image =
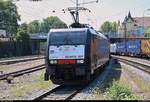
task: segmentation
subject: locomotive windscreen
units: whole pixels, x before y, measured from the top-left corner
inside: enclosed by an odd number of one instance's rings
[[[50,61],[52,59],[84,59],[85,55],[84,52],[85,54],[85,45],[87,36],[85,31],[74,31],[72,32],[52,32],[50,36],[50,40],[49,53],[49,57]]]
[[[69,45],[67,44],[71,45],[76,44],[74,45],[79,44],[85,44],[86,42],[86,32],[82,31],[83,32],[79,31],[81,32],[77,31],[79,32],[75,31],[77,32],[55,32],[51,33],[50,40],[50,44],[53,45]]]

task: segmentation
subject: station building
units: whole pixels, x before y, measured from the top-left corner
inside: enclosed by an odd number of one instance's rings
[[[125,29],[126,31],[126,37],[129,38],[137,38],[150,37],[150,17],[132,17],[130,12],[129,11],[128,16],[126,16],[124,20],[120,25],[119,23],[118,32],[118,37],[125,37]]]

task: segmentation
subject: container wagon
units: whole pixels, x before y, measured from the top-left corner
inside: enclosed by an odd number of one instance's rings
[[[142,56],[150,57],[150,39],[141,39],[141,44]]]
[[[121,43],[116,43],[116,53],[120,55],[125,55],[126,53],[126,49],[125,42],[119,42]]]
[[[125,48],[127,48],[126,50],[126,52],[127,50],[126,55],[134,56],[137,56],[141,54],[141,44],[140,40],[136,39],[138,40],[131,40],[126,42],[127,47]]]

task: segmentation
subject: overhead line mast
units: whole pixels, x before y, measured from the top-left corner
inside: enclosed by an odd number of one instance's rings
[[[76,21],[79,22],[79,18],[78,5],[78,0],[76,0]]]
[[[98,3],[99,0],[91,1],[87,2],[79,3],[79,0],[75,0],[77,1],[75,2],[72,0],[70,0],[71,2],[76,3],[76,7],[71,7],[67,8],[67,11],[69,11],[73,17],[75,23],[79,23],[79,11],[82,10],[89,10],[87,11],[92,12],[88,9],[83,7],[78,7],[81,5],[85,4],[96,3],[94,2]],[[64,11],[64,10],[63,9],[63,11]],[[75,14],[75,15],[74,16],[74,14]]]

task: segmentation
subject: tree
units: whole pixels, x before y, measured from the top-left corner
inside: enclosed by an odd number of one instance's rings
[[[146,37],[150,37],[150,27],[148,27],[145,33],[146,33]]]
[[[25,23],[24,23],[20,25],[20,29],[22,29],[26,31],[26,33],[28,29],[28,25]]]
[[[0,28],[6,30],[7,34],[15,34],[17,31],[18,27],[19,27],[17,22],[18,22],[19,19],[20,21],[20,17],[17,11],[17,9],[16,5],[12,3],[12,0],[0,0],[0,17],[1,15],[0,20]]]
[[[112,32],[117,32],[118,30],[118,24],[116,22],[112,22],[111,26],[112,25],[111,33]]]
[[[111,22],[107,21],[103,23],[100,29],[101,31],[106,33],[110,32],[114,32],[113,33],[118,31],[118,23],[114,22]]]
[[[31,51],[30,46],[30,38],[28,34],[27,33],[27,26],[24,22],[24,24],[22,24],[19,28],[15,37],[17,46],[17,53],[20,55],[25,55],[30,54]]]
[[[45,20],[44,18],[42,22],[37,21],[39,20],[32,21],[34,22],[29,23],[28,28],[28,32],[30,33],[34,33],[43,32],[48,33],[49,30],[53,28],[65,28],[68,26],[66,24],[57,17],[56,17],[50,16],[52,17],[47,17]]]
[[[33,22],[29,23],[28,28],[28,32],[31,33],[36,33],[40,32],[40,24],[38,20],[34,20]]]
[[[41,24],[41,31],[47,33],[50,29],[55,28],[67,28],[67,25],[57,17],[53,16],[49,17],[45,19],[43,19],[43,22]]]
[[[103,32],[107,33],[112,31],[112,26],[111,22],[107,21],[105,22],[103,23],[105,24],[102,24],[101,28],[100,28],[102,32]]]

